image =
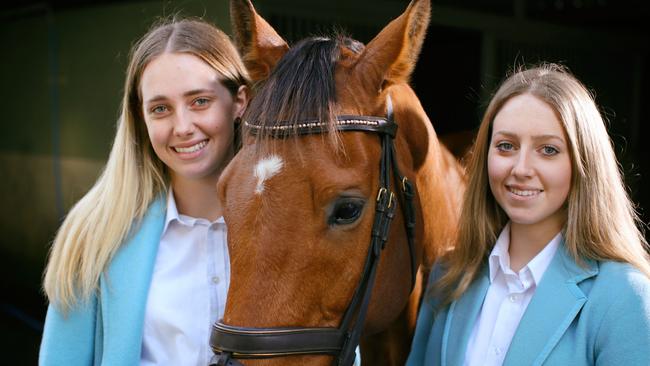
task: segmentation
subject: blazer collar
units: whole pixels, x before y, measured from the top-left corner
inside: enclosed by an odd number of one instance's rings
[[[154,201],[141,221],[134,224],[134,228],[128,238],[118,250],[106,271],[102,276],[100,294],[102,323],[103,327],[103,362],[111,364],[138,363],[140,357],[144,316],[151,278],[164,223],[166,206],[164,197],[160,196]]]
[[[578,265],[572,257],[566,250],[564,242],[562,242],[534,294],[524,314],[514,335],[504,361],[504,365],[541,365],[577,315],[587,300],[587,295],[578,287],[578,283],[597,275],[599,271],[597,261],[585,260],[583,266]]]
[[[586,296],[576,284],[598,274],[597,262],[585,260],[585,268],[579,266],[565,249],[564,240],[559,246],[523,316],[507,353],[504,365],[537,365],[542,363],[575,317],[586,301]],[[490,285],[488,266],[484,265],[482,271],[462,297],[451,304],[447,316],[442,345],[442,365],[460,365],[464,363],[468,341]]]
[[[487,265],[483,265],[480,273],[460,298],[452,303],[448,312],[446,322],[442,343],[442,365],[461,365],[464,363],[467,345],[475,322],[480,311],[490,283],[489,276],[489,271]]]

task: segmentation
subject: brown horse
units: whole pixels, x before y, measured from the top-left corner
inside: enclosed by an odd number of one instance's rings
[[[358,131],[336,131],[337,115],[388,116],[387,99],[392,101],[393,117],[398,126],[394,142],[396,162],[402,174],[417,187],[414,202],[416,218],[414,255],[419,266],[416,283],[412,284],[411,261],[403,215],[404,203],[399,200],[386,245],[381,254],[361,341],[361,356],[363,365],[402,365],[408,355],[419,301],[430,265],[441,252],[448,249],[454,238],[464,183],[463,171],[452,155],[440,144],[429,120],[408,82],[423,43],[430,16],[430,0],[413,0],[404,13],[385,27],[367,46],[342,36],[308,38],[291,47],[255,11],[249,0],[232,0],[231,10],[237,42],[251,76],[259,86],[244,119],[243,147],[223,173],[218,187],[228,228],[228,242],[231,264],[231,280],[223,324],[254,329],[298,327],[338,328],[364,272],[379,191],[381,146],[377,133]],[[294,355],[277,358],[239,361],[248,365],[323,365],[333,363],[332,355]],[[305,120],[325,121],[324,134],[301,134],[298,129]],[[267,132],[275,126],[289,127],[283,135]],[[391,186],[398,190],[400,182],[392,181]]]

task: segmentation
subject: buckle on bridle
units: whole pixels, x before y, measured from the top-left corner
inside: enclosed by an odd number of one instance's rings
[[[377,195],[376,202],[379,203],[384,202],[386,194],[389,192],[385,187],[380,187],[380,188]],[[393,205],[394,198],[394,194],[391,190],[390,193],[388,197],[388,203],[386,207],[387,208],[391,208]]]

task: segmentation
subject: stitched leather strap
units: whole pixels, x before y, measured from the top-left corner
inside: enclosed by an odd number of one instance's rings
[[[239,358],[269,357],[270,354],[284,355],[301,354],[336,354],[342,347],[342,331],[337,328],[254,328],[254,332],[249,328],[235,327],[218,322],[214,324],[209,343],[219,345],[219,350],[233,353]],[[300,345],[299,349],[295,345]]]
[[[329,130],[329,123],[326,121],[312,120],[308,120],[297,123],[293,123],[285,121],[277,122],[272,125],[263,125],[247,121],[243,124],[251,134],[256,135],[263,133],[270,135],[277,138],[283,138],[296,135],[322,134]],[[394,137],[397,130],[397,125],[390,119],[381,117],[367,116],[341,115],[336,117],[335,125],[337,130],[342,131],[363,131],[384,134]]]

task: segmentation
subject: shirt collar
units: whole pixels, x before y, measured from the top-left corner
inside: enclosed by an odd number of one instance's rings
[[[168,191],[167,200],[167,206],[165,222],[163,230],[163,233],[165,233],[170,224],[174,220],[180,220],[179,215],[171,187],[170,187]]]
[[[199,218],[195,218],[190,216],[184,215],[179,213],[175,201],[172,188],[170,187],[168,192],[167,203],[167,209],[164,228],[163,229],[163,233],[165,233],[172,221],[177,221],[185,225],[189,226],[193,226],[197,223],[216,224],[225,224],[223,216],[221,216],[212,222],[209,222],[205,219]]]
[[[489,259],[489,272],[490,282],[493,282],[495,277],[498,273],[500,267],[506,268],[510,268],[510,262],[508,250],[509,248],[509,231],[510,225],[511,224],[507,223],[501,232],[490,254]]]
[[[500,270],[510,269],[509,247],[510,229],[509,221],[504,227],[499,236],[492,250],[488,260],[490,281],[492,283]],[[563,238],[562,232],[559,232],[523,269],[519,272],[521,273],[527,269],[531,272],[535,284],[539,284],[544,273],[551,261],[559,245]]]
[[[544,273],[552,260],[563,237],[562,232],[559,232],[544,248],[541,252],[537,254],[527,265],[530,270],[532,274],[536,284],[539,284]]]

